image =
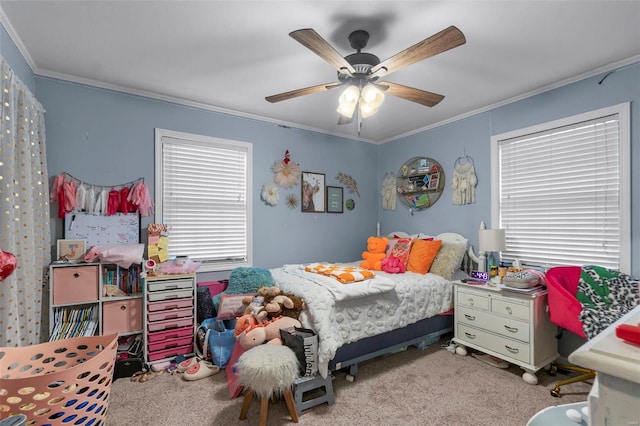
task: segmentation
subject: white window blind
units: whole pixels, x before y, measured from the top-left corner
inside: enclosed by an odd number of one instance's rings
[[[502,260],[509,262],[518,259],[524,264],[544,266],[593,264],[620,270],[630,269],[628,208],[629,200],[627,159],[622,154],[628,152],[621,137],[621,114],[613,113],[588,119],[583,115],[570,124],[507,138],[497,138],[498,172],[497,182],[498,190],[497,227],[506,229],[506,250],[501,253]]]
[[[156,130],[156,221],[169,225],[169,256],[188,256],[193,260],[201,262],[200,271],[231,269],[238,266],[248,266],[251,262],[250,228],[251,224],[251,191],[250,178],[252,145],[247,143],[160,130]]]

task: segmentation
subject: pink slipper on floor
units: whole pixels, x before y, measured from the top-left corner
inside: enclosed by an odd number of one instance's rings
[[[220,367],[208,361],[201,360],[183,373],[183,379],[192,381],[211,376],[216,374],[220,371]]]
[[[181,373],[185,372],[198,363],[201,360],[197,357],[192,357],[181,362],[177,365],[176,370]]]

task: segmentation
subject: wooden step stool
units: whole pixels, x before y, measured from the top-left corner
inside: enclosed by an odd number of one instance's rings
[[[326,379],[321,377],[320,375],[299,377],[294,382],[294,399],[297,412],[300,413],[304,410],[326,402],[329,406],[334,404],[334,396],[332,384],[331,375],[329,374]],[[321,395],[315,395],[319,393]]]

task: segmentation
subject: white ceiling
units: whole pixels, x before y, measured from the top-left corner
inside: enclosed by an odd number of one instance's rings
[[[640,1],[320,1],[98,1],[34,1],[0,0],[2,22],[37,75],[60,78],[184,103],[303,128],[379,143],[452,121],[522,97],[640,60]],[[378,113],[364,120],[359,136],[357,123],[338,125],[337,101],[340,89],[322,92],[272,104],[264,100],[265,96],[338,80],[334,68],[287,35],[300,28],[312,28],[344,55],[354,53],[346,38],[351,31],[362,28],[370,33],[369,45],[363,50],[385,59],[453,24],[465,34],[468,43],[390,74],[386,80],[445,95],[440,105],[430,108],[388,95]]]

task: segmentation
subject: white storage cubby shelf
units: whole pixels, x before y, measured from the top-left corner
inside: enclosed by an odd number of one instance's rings
[[[114,333],[121,335],[140,334],[143,330],[143,297],[140,265],[133,265],[127,269],[108,263],[55,263],[50,265],[50,297],[49,303],[50,327],[50,341],[73,337],[99,335]],[[113,285],[127,294],[123,296],[107,296],[107,285]]]
[[[194,352],[193,342],[197,317],[196,290],[196,274],[183,274],[179,275],[146,276],[144,290],[144,358],[146,363],[154,363],[172,359],[179,355],[191,356]]]

